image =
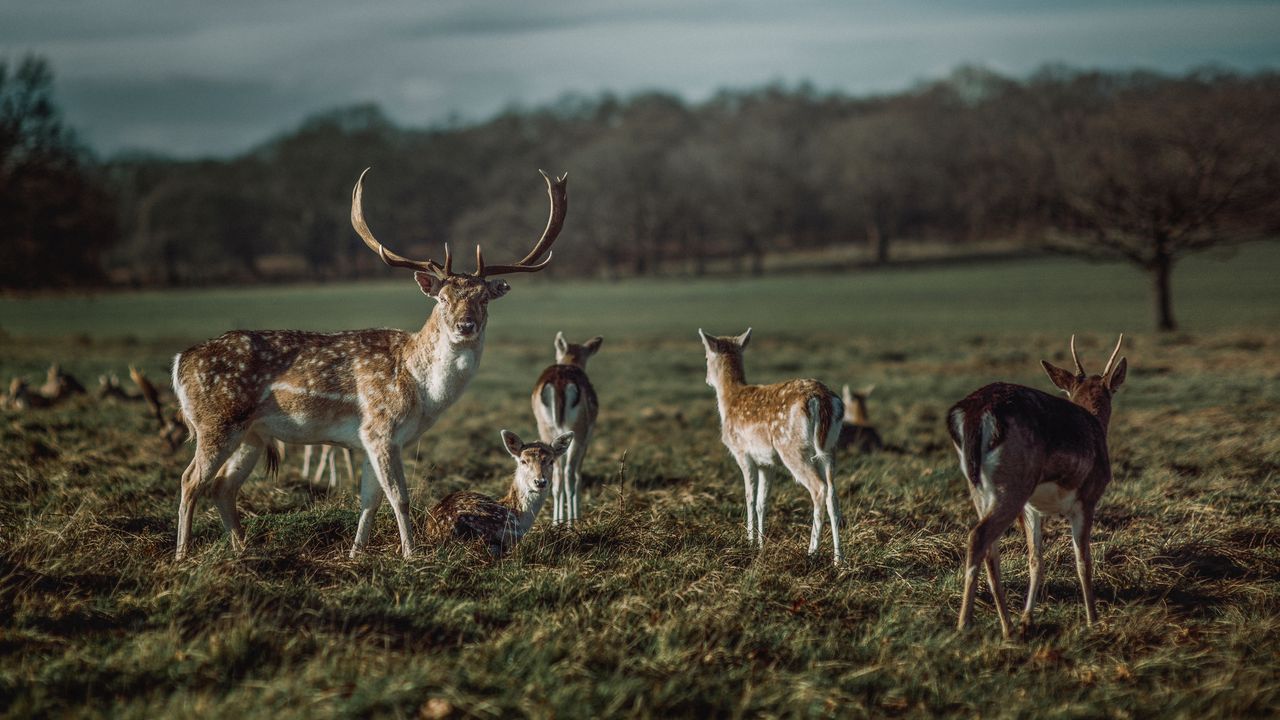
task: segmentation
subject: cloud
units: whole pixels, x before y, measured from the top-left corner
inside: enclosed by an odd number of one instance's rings
[[[962,4],[908,0],[853,3],[833,0],[788,3],[673,0],[609,2],[586,0],[495,5],[464,0],[404,0],[358,5],[339,0],[204,3],[140,0],[87,3],[10,3],[0,11],[0,57],[30,50],[51,58],[68,118],[102,152],[140,146],[181,154],[228,153],[244,149],[327,107],[373,100],[399,122],[423,126],[456,114],[479,119],[511,103],[537,104],[566,94],[663,88],[697,100],[724,86],[749,86],[777,80],[810,80],[820,87],[854,92],[889,91],[944,74],[959,63],[981,63],[1009,73],[1025,73],[1048,61],[1100,68],[1142,66],[1174,72],[1212,61],[1246,69],[1280,66],[1280,7],[1273,3],[1196,1],[1111,3],[1098,0],[987,0]]]

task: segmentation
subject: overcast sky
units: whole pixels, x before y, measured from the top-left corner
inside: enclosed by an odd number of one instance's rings
[[[34,51],[52,60],[60,101],[69,120],[97,151],[108,154],[124,149],[150,149],[183,156],[236,153],[294,126],[316,111],[357,102],[377,102],[398,124],[424,126],[454,115],[480,120],[514,102],[532,106],[566,94],[666,89],[698,101],[719,88],[808,80],[820,87],[857,93],[904,89],[919,80],[940,77],[960,63],[976,63],[1019,76],[1048,61],[1102,68],[1143,67],[1174,72],[1209,63],[1246,70],[1280,66],[1280,2],[1093,0],[885,0],[877,2],[814,1],[562,0],[487,2],[483,0],[398,0],[361,3],[339,0],[0,0],[0,58]]]

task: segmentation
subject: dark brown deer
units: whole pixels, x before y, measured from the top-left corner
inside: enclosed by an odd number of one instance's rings
[[[1112,399],[1126,378],[1127,358],[1117,360],[1123,334],[1100,375],[1088,375],[1079,360],[1072,335],[1071,352],[1077,372],[1072,372],[1041,361],[1053,384],[1066,394],[1066,400],[1032,388],[999,382],[981,388],[954,405],[948,412],[948,429],[960,459],[980,521],[969,534],[962,601],[957,627],[964,629],[970,620],[980,563],[985,563],[988,581],[998,611],[1003,635],[1008,638],[1012,630],[999,570],[998,539],[1015,520],[1021,520],[1027,537],[1030,581],[1021,623],[1024,630],[1029,626],[1041,577],[1041,525],[1043,514],[1065,515],[1070,524],[1076,563],[1089,625],[1096,621],[1090,548],[1090,534],[1096,505],[1112,478],[1107,439]]]
[[[562,228],[567,207],[566,178],[545,178],[551,209],[542,237],[525,257],[512,265],[487,265],[477,245],[475,273],[456,273],[446,245],[443,264],[433,260],[412,260],[393,253],[376,240],[365,221],[362,208],[363,172],[353,190],[350,221],[360,238],[389,266],[411,269],[420,290],[438,303],[418,333],[379,329],[331,333],[288,331],[230,332],[180,353],[173,362],[173,383],[185,420],[196,440],[196,452],[182,479],[176,557],[183,558],[188,550],[197,497],[209,489],[235,547],[243,547],[243,533],[235,503],[238,490],[266,448],[273,450],[275,439],[294,444],[326,443],[364,451],[365,459],[360,485],[361,507],[352,556],[367,545],[375,512],[386,496],[396,517],[403,555],[412,555],[414,544],[401,452],[404,446],[415,441],[462,395],[478,368],[484,346],[489,301],[505,296],[511,287],[494,275],[539,272],[551,262],[550,250]]]

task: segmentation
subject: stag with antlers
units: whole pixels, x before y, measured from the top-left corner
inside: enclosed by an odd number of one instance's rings
[[[1065,399],[1028,387],[1006,383],[993,383],[977,390],[953,406],[948,413],[948,428],[969,485],[969,493],[981,519],[970,533],[958,627],[964,630],[971,616],[980,564],[984,564],[1004,636],[1009,637],[1012,629],[999,570],[999,538],[1016,519],[1022,523],[1027,538],[1030,581],[1021,622],[1024,631],[1029,625],[1042,575],[1042,517],[1046,514],[1065,515],[1070,523],[1074,553],[1089,625],[1096,621],[1090,538],[1096,505],[1112,478],[1107,438],[1113,396],[1125,380],[1128,360],[1119,357],[1122,334],[1101,374],[1089,376],[1076,353],[1074,335],[1070,344],[1075,373],[1041,361],[1053,384],[1066,394]]]
[[[367,246],[389,266],[411,269],[422,292],[437,302],[424,326],[416,333],[379,329],[331,333],[291,331],[233,331],[198,345],[174,357],[173,385],[196,444],[195,454],[182,479],[176,555],[181,560],[188,551],[196,500],[208,490],[237,549],[243,546],[244,536],[236,507],[237,491],[264,451],[273,453],[275,440],[298,444],[321,443],[365,451],[360,486],[361,507],[352,556],[367,545],[374,516],[385,495],[397,521],[403,555],[410,556],[415,546],[401,454],[404,446],[417,440],[461,395],[478,369],[484,345],[489,302],[507,294],[511,287],[495,275],[539,272],[550,263],[552,246],[562,229],[567,207],[566,176],[553,179],[543,173],[550,201],[550,216],[541,238],[524,258],[511,265],[487,265],[477,245],[475,273],[455,272],[447,244],[443,262],[408,259],[389,250],[374,237],[363,217],[362,198],[365,169],[352,191],[351,224]]]

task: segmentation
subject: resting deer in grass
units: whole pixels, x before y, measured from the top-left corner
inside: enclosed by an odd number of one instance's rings
[[[745,379],[743,352],[752,334],[749,327],[741,336],[712,337],[699,330],[705,348],[708,371],[706,381],[716,392],[722,424],[722,440],[739,465],[743,474],[747,509],[747,540],[762,546],[769,488],[773,468],[781,463],[810,494],[813,508],[809,554],[817,553],[822,529],[822,515],[824,506],[831,530],[835,565],[842,562],[839,501],[834,485],[833,455],[844,413],[843,401],[817,380],[803,379],[768,385],[749,385]]]
[[[548,487],[555,472],[557,461],[569,451],[574,440],[574,432],[562,433],[549,443],[538,442],[526,443],[509,430],[501,430],[503,444],[517,463],[510,490],[499,501],[483,494],[467,491],[457,491],[443,498],[428,515],[427,537],[439,542],[450,540],[481,541],[495,557],[504,555],[528,532],[546,499]]]
[[[857,391],[852,391],[846,383],[842,389],[842,400],[846,409],[846,413],[841,427],[836,449],[843,450],[852,449],[862,453],[876,452],[883,449],[884,445],[880,435],[869,418],[866,401],[876,385],[869,385]]]
[[[75,377],[62,370],[60,363],[53,363],[48,369],[45,383],[37,391],[53,404],[76,395],[86,394],[86,389]]]
[[[546,368],[535,383],[531,401],[540,437],[543,442],[550,442],[554,438],[572,430],[574,440],[566,455],[556,463],[556,471],[552,482],[553,522],[574,524],[579,518],[578,492],[581,479],[580,470],[598,414],[598,399],[585,370],[588,359],[598,351],[603,341],[603,337],[595,337],[580,345],[567,342],[562,333],[557,333],[555,340],[556,363]]]
[[[385,248],[370,231],[362,210],[363,172],[353,190],[350,221],[363,242],[389,266],[411,269],[420,290],[437,304],[419,332],[377,329],[331,333],[288,331],[229,332],[175,356],[172,383],[197,444],[194,457],[183,476],[178,523],[177,558],[188,551],[196,499],[208,489],[236,548],[243,546],[243,534],[235,504],[237,491],[266,447],[274,453],[273,440],[297,444],[325,443],[365,451],[360,491],[361,507],[352,556],[368,544],[374,516],[384,496],[389,499],[399,532],[402,553],[407,557],[415,550],[401,453],[404,446],[415,441],[461,396],[480,365],[490,301],[506,296],[511,287],[495,275],[539,272],[550,262],[550,250],[562,228],[566,211],[566,177],[545,178],[551,207],[549,219],[541,238],[524,258],[511,265],[487,265],[477,245],[475,273],[455,273],[447,245],[443,262],[407,259]]]
[[[1076,564],[1089,625],[1096,621],[1090,548],[1090,534],[1096,505],[1112,478],[1107,441],[1112,398],[1126,378],[1127,359],[1117,361],[1123,334],[1100,375],[1088,375],[1079,360],[1072,335],[1071,350],[1076,370],[1075,374],[1042,360],[1042,364],[1054,385],[1066,394],[1066,400],[1032,388],[1006,383],[994,383],[977,390],[952,407],[948,413],[948,429],[955,446],[980,520],[970,533],[964,573],[964,588],[958,626],[964,630],[971,616],[980,562],[984,563],[1005,638],[1012,633],[999,568],[998,539],[1015,520],[1020,520],[1027,537],[1030,583],[1021,622],[1024,631],[1029,625],[1041,579],[1042,521],[1043,514],[1065,515],[1070,523]]]

